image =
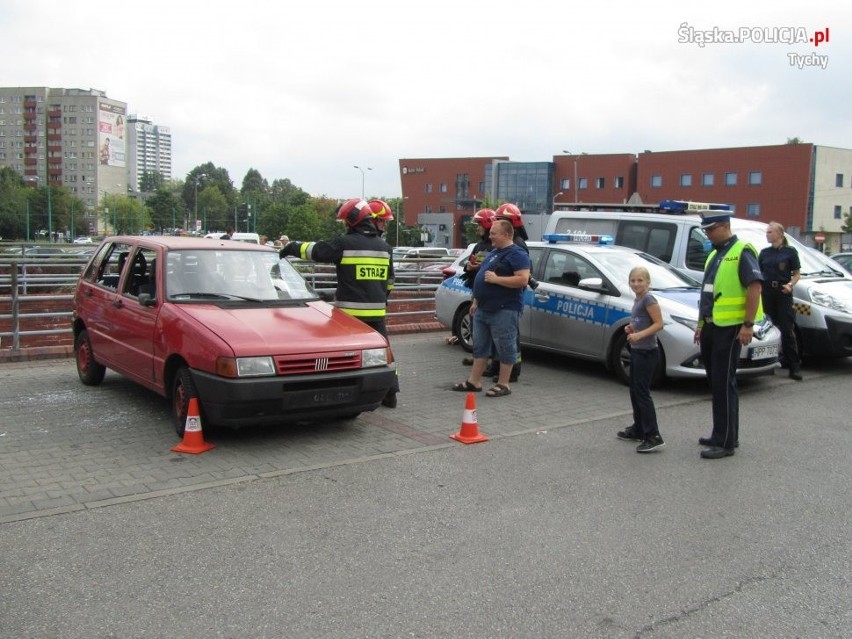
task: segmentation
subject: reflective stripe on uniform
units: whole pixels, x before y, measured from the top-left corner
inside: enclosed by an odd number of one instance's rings
[[[304,260],[313,260],[311,253],[316,243],[317,242],[309,242],[305,243],[302,243],[299,248],[300,250],[300,258]]]

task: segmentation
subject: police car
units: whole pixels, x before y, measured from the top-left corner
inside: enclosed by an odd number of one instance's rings
[[[663,353],[653,382],[658,383],[666,376],[676,378],[704,377],[705,373],[698,348],[693,339],[698,317],[699,283],[661,260],[639,250],[612,245],[612,237],[582,234],[554,234],[544,236],[545,242],[528,242],[532,266],[532,276],[540,282],[535,290],[528,288],[524,291],[524,311],[520,324],[522,346],[603,362],[624,383],[628,383],[630,357],[624,328],[629,322],[635,296],[628,286],[628,274],[634,266],[645,266],[651,275],[651,290],[661,306],[665,329],[657,335]],[[472,292],[457,275],[444,281],[436,292],[436,318],[450,328],[465,350],[472,351],[469,310]],[[756,324],[753,342],[744,349],[737,369],[740,375],[771,373],[777,367],[781,333],[767,320]]]
[[[699,212],[704,209],[733,211],[731,205],[674,200],[663,200],[657,205],[593,204],[561,205],[567,207],[553,213],[547,225],[548,235],[581,231],[587,233],[613,236],[618,244],[644,251],[668,263],[692,278],[701,281],[706,259],[712,247],[700,226]],[[852,276],[830,259],[787,235],[787,242],[798,251],[801,264],[800,279],[793,289],[796,337],[802,357],[852,357]],[[767,225],[756,220],[731,217],[731,229],[737,237],[752,244],[758,251],[768,245],[765,234]]]

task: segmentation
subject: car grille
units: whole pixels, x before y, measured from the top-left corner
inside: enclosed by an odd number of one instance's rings
[[[290,375],[319,373],[359,369],[361,365],[361,351],[342,351],[315,355],[295,355],[279,356],[275,358],[277,375]]]

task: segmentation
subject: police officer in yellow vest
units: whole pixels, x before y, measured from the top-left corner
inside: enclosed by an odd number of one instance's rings
[[[309,242],[289,242],[278,252],[281,258],[291,256],[322,263],[334,263],[336,267],[337,285],[334,304],[343,311],[359,319],[380,333],[387,339],[388,335],[385,320],[386,315],[387,299],[394,286],[394,273],[391,248],[380,236],[373,219],[373,213],[368,202],[356,198],[348,200],[338,207],[337,218],[347,225],[347,233],[327,241]],[[392,408],[397,407],[398,379],[395,383],[383,400],[383,405]]]
[[[708,380],[711,386],[713,430],[709,438],[699,438],[699,443],[707,447],[701,453],[702,458],[717,459],[733,455],[738,444],[738,430],[739,424],[736,370],[742,347],[751,343],[755,323],[763,318],[761,301],[762,277],[755,248],[732,234],[730,223],[730,211],[703,211],[701,226],[714,247],[706,261],[704,278],[699,305],[699,322],[695,334],[695,342],[699,344]]]

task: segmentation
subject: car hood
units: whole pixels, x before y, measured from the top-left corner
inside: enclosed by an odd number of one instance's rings
[[[700,289],[690,288],[692,289],[681,289],[655,290],[649,291],[658,299],[664,299],[682,306],[690,310],[690,316],[697,316],[698,312],[698,305],[700,297]]]
[[[289,353],[311,353],[386,347],[386,340],[369,326],[324,302],[311,302],[303,305],[280,307],[252,307],[230,308],[204,304],[181,304],[178,308],[188,319],[204,326],[226,342],[237,356],[281,354],[285,350]]]

